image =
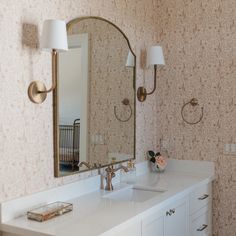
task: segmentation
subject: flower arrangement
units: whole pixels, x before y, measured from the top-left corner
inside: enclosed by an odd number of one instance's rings
[[[160,152],[155,153],[154,151],[149,151],[148,150],[147,155],[152,165],[152,169],[156,171],[163,172],[165,169],[167,165],[167,161],[166,161],[165,157],[162,156]]]

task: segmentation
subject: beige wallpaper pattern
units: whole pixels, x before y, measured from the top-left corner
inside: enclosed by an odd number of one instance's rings
[[[236,161],[235,157],[223,155],[223,144],[229,142],[236,143],[235,102],[234,95],[236,87],[235,79],[236,55],[235,0],[201,0],[197,1],[187,0],[98,0],[44,0],[37,3],[33,0],[0,0],[0,102],[0,202],[57,186],[86,177],[88,173],[57,179],[53,177],[52,113],[51,94],[43,105],[35,105],[29,102],[27,95],[27,86],[34,79],[42,80],[50,85],[50,55],[39,51],[36,47],[37,41],[36,33],[41,32],[43,20],[49,18],[59,18],[68,20],[82,15],[95,15],[102,16],[114,22],[127,33],[138,59],[137,78],[137,85],[147,84],[148,88],[152,87],[152,82],[140,63],[140,54],[146,47],[159,41],[163,46],[166,59],[166,65],[159,75],[157,92],[143,104],[137,103],[137,161],[142,160],[147,149],[155,148],[161,137],[167,146],[169,156],[181,159],[213,160],[216,164],[217,179],[214,185],[214,236],[235,236],[236,220],[236,188],[235,181]],[[180,114],[180,106],[194,96],[197,97],[205,109],[204,119],[201,124],[194,126],[189,126],[182,121]]]
[[[30,82],[34,80],[44,81],[49,87],[51,82],[51,57],[49,53],[39,51],[38,46],[38,35],[42,28],[43,20],[50,18],[59,18],[68,21],[79,16],[92,15],[104,17],[118,25],[127,35],[139,58],[140,50],[145,48],[147,42],[153,44],[156,40],[155,26],[156,1],[152,0],[142,1],[130,0],[42,0],[35,4],[35,0],[0,0],[0,30],[1,34],[0,41],[0,130],[0,202],[47,189],[84,178],[94,173],[87,173],[61,178],[54,178],[53,168],[52,94],[50,94],[45,102],[39,106],[30,102],[27,95],[27,89]],[[155,137],[157,117],[146,115],[150,113],[156,113],[155,99],[153,96],[147,103],[138,105],[137,128],[139,134],[137,138],[137,160],[143,160],[145,151],[150,148],[154,148],[156,143]],[[143,84],[143,71],[138,68],[137,72],[139,85]]]
[[[224,143],[236,143],[236,98],[235,93],[236,87],[236,0],[200,0],[196,1],[184,0],[158,0],[157,13],[158,23],[156,28],[159,42],[163,45],[166,59],[166,65],[158,82],[159,90],[156,94],[157,118],[157,132],[158,138],[163,137],[163,142],[168,142],[168,150],[169,156],[180,159],[206,160],[214,161],[216,165],[216,180],[214,184],[213,218],[214,236],[236,236],[236,156],[223,155]],[[204,117],[202,122],[192,127],[182,121],[180,112],[181,106],[193,97],[199,98],[200,106],[204,106]],[[200,112],[199,108],[194,111],[191,107],[185,108],[185,113],[193,112],[188,119],[197,119]]]
[[[88,141],[88,161],[92,163],[99,163],[106,164],[110,161],[108,159],[109,153],[120,153],[126,154],[130,157],[134,157],[134,115],[128,122],[121,122],[117,120],[114,114],[114,106],[117,106],[117,116],[123,120],[128,118],[130,114],[129,108],[122,105],[121,101],[125,98],[129,99],[132,109],[132,113],[134,113],[134,109],[133,68],[128,68],[125,66],[129,49],[127,41],[120,31],[110,24],[104,21],[97,19],[86,19],[74,24],[70,28],[69,34],[75,34],[88,33],[89,43],[89,115],[88,113],[89,119],[88,132],[90,137]],[[91,137],[96,134],[102,135],[104,142],[103,144],[94,144]]]

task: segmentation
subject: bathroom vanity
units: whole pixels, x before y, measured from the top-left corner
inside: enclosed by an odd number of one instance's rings
[[[132,183],[126,182],[119,175],[126,176],[121,171],[119,165],[135,159],[136,131],[136,58],[129,41],[124,32],[112,22],[100,17],[89,16],[76,18],[67,23],[68,52],[60,52],[53,48],[53,87],[47,91],[29,89],[39,82],[32,82],[28,90],[31,101],[38,103],[35,98],[39,97],[42,103],[46,97],[46,93],[53,91],[54,166],[54,177],[62,177],[79,173],[82,180],[42,192],[1,203],[0,208],[0,230],[3,236],[128,236],[211,236],[212,200],[212,182],[214,178],[214,164],[210,162],[198,161],[189,161],[169,159],[167,168],[164,173],[151,172],[148,160],[136,165],[136,177]],[[44,222],[38,222],[27,219],[26,213],[30,210],[58,201],[67,202],[73,204],[73,211]],[[145,99],[143,95],[153,94],[155,87],[152,93],[142,93],[147,90],[142,86],[138,97]],[[164,64],[164,60],[154,63],[154,81],[156,86],[156,64]],[[105,189],[100,189],[103,175],[107,181]],[[70,180],[67,176],[64,181]],[[127,171],[127,167],[122,168]]]
[[[214,179],[214,164],[210,162],[197,161],[169,160],[167,169],[163,174],[150,172],[148,162],[137,164],[137,175],[136,182],[132,184],[128,184],[123,182],[119,182],[119,176],[115,177],[114,182],[114,190],[110,191],[100,190],[100,176],[95,176],[81,181],[29,196],[7,202],[1,204],[1,230],[4,236],[24,235],[57,236],[63,235],[68,236],[80,235],[93,236],[171,236],[208,236],[212,235],[211,231],[212,205],[212,182]],[[31,221],[27,219],[26,212],[34,207],[55,201],[66,201],[74,204],[74,211],[42,223]]]

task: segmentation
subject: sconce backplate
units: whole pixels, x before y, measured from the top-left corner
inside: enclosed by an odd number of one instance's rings
[[[33,103],[39,104],[43,102],[46,98],[47,97],[47,93],[44,91],[46,91],[46,87],[43,82],[38,81],[34,81],[30,83],[28,90],[28,95],[30,99]]]
[[[145,101],[147,96],[147,92],[145,88],[143,87],[139,87],[137,91],[137,97],[140,102],[144,102]]]

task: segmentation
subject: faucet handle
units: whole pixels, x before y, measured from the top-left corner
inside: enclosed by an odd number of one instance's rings
[[[114,166],[108,166],[105,170],[107,174],[108,175],[106,176],[111,175],[111,178],[115,177],[115,171],[113,167]]]
[[[109,166],[104,170],[108,173],[110,173],[114,172],[113,166]]]

